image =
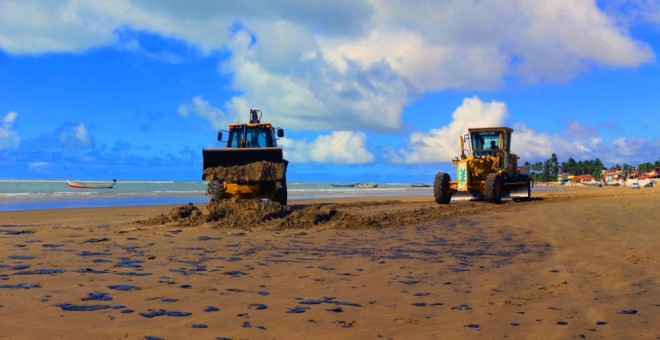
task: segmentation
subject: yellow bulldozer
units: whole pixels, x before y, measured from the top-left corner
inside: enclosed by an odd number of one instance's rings
[[[277,146],[277,139],[284,137],[284,129],[275,128],[269,123],[261,123],[262,112],[257,109],[251,109],[249,123],[243,123],[229,124],[228,137],[225,148],[203,148],[203,170],[202,179],[208,181],[208,193],[212,196],[212,200],[219,200],[229,198],[246,199],[257,198],[266,198],[286,206],[287,202],[286,171],[289,162],[283,158],[283,149]],[[223,143],[223,133],[219,130],[217,140]]]
[[[434,196],[437,203],[442,204],[448,204],[455,193],[467,194],[473,198],[485,200],[490,203],[500,203],[503,197],[517,197],[530,199],[532,184],[530,178],[530,170],[528,166],[518,167],[518,161],[519,157],[509,151],[513,129],[506,127],[491,127],[489,128],[474,128],[468,129],[468,134],[460,137],[461,156],[453,159],[452,163],[456,166],[457,179],[452,181],[448,173],[440,172],[436,175],[434,182]]]

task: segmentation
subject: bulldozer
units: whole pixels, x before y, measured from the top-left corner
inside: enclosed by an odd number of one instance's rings
[[[289,162],[283,158],[283,149],[277,146],[277,139],[284,137],[284,130],[280,128],[275,128],[269,123],[261,123],[262,114],[261,110],[251,108],[249,123],[242,123],[230,124],[225,148],[203,148],[203,167],[202,180],[208,181],[208,194],[212,195],[211,201],[231,198],[242,199],[269,199],[283,205],[287,204],[286,172]],[[219,142],[223,142],[223,130],[216,135]]]
[[[449,174],[442,172],[437,173],[434,182],[434,199],[439,204],[448,204],[454,194],[462,194],[474,199],[484,200],[490,203],[500,203],[502,198],[506,197],[530,199],[532,183],[530,179],[530,170],[529,166],[518,167],[518,156],[511,153],[510,146],[513,129],[508,127],[491,127],[487,128],[468,128],[468,134],[459,137],[461,156],[451,160],[456,167],[457,180],[451,180]]]

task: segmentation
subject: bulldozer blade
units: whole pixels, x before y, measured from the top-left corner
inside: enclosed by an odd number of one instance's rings
[[[275,181],[285,182],[285,177],[288,161],[284,160],[281,148],[256,148],[232,149],[227,148],[223,149],[203,149],[204,163],[204,168],[202,176],[202,180],[216,181],[228,181],[235,184],[247,185],[259,182],[270,182],[273,186]],[[255,187],[250,189],[244,188],[240,190],[256,191]],[[261,185],[266,185],[266,183],[261,183]]]
[[[203,149],[203,169],[205,169],[219,166],[228,167],[240,165],[245,165],[256,162],[263,161],[278,163],[283,163],[283,150],[279,147],[271,147],[269,148],[207,148]]]

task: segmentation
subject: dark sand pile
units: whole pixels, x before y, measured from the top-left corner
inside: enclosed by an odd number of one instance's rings
[[[221,166],[204,169],[204,177],[210,180],[214,179],[221,180],[227,180],[235,182],[256,181],[272,181],[282,179],[285,174],[285,168],[283,163],[277,163],[265,161],[261,161],[245,165],[226,167]]]
[[[319,226],[337,229],[373,229],[414,225],[428,221],[503,209],[524,204],[534,204],[534,201],[522,202],[508,202],[498,205],[488,204],[481,202],[462,202],[449,205],[439,205],[432,203],[420,205],[397,201],[321,204],[283,206],[278,203],[266,200],[231,200],[211,201],[203,211],[192,204],[181,206],[173,209],[167,215],[163,214],[149,219],[137,222],[144,225],[171,224],[182,226],[199,226],[203,225],[222,228],[255,229],[306,229]]]

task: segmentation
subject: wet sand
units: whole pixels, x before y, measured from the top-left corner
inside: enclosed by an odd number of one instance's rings
[[[660,188],[571,188],[541,193],[532,201],[493,205],[480,202],[453,202],[448,206],[437,206],[430,197],[292,201],[294,210],[317,209],[335,212],[332,218],[318,223],[302,218],[300,224],[271,220],[244,228],[207,223],[189,227],[175,222],[153,225],[137,222],[172,212],[174,206],[124,207],[8,212],[0,213],[0,338],[138,339],[221,338],[241,339],[432,338],[660,338],[660,270],[657,250],[660,245]]]

